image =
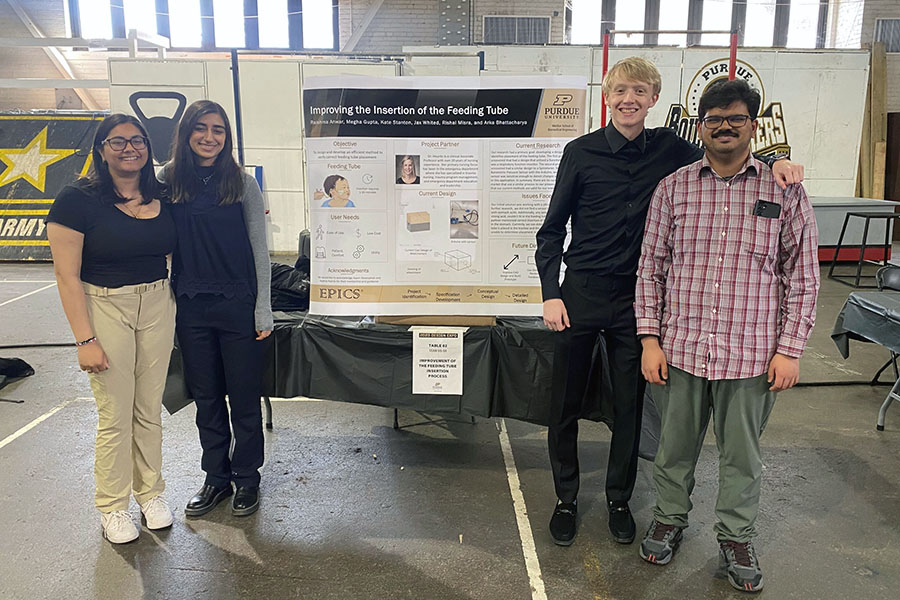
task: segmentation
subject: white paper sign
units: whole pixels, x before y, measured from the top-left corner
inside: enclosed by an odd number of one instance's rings
[[[413,394],[463,395],[463,338],[466,328],[442,328],[413,328]]]

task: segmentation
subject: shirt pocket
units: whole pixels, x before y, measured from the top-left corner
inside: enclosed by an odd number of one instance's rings
[[[743,247],[749,253],[760,256],[775,257],[778,249],[781,227],[781,220],[776,218],[770,218],[747,215],[744,219],[742,234]]]

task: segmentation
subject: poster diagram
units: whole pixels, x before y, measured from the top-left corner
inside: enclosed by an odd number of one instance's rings
[[[536,315],[541,313],[540,283],[534,262],[535,234],[543,221],[555,180],[556,171],[565,143],[585,132],[586,81],[581,78],[546,77],[420,78],[326,77],[306,80],[304,113],[313,245],[311,311],[320,314],[443,314]]]

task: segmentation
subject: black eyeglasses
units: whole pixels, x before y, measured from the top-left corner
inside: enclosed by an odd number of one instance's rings
[[[106,139],[101,144],[107,144],[112,150],[121,151],[125,149],[129,142],[135,150],[140,150],[145,148],[148,142],[147,138],[139,135],[140,136],[134,136],[130,139],[118,136]]]
[[[738,128],[744,126],[750,119],[750,115],[730,115],[725,117],[719,116],[708,116],[700,120],[707,128],[714,129],[720,127],[726,120],[730,126]]]

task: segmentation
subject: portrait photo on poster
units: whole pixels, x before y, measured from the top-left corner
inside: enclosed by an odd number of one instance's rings
[[[401,185],[416,185],[421,183],[420,176],[420,155],[396,155],[396,184]]]

